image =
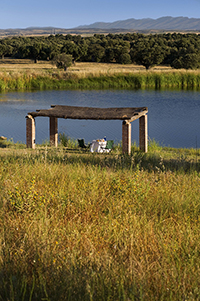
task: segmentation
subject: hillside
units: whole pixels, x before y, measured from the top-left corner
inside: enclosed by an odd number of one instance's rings
[[[44,35],[42,36],[53,34],[53,35],[58,34],[73,34],[90,35],[96,33],[100,33],[104,34],[113,33],[139,32],[144,33],[162,33],[163,31],[182,32],[200,32],[200,18],[174,17],[167,16],[169,17],[163,17],[156,19],[147,18],[145,19],[135,19],[133,18],[125,20],[121,20],[113,22],[96,22],[92,24],[88,25],[81,25],[75,28],[59,28],[50,26],[48,27],[35,27],[8,29],[0,29],[0,38],[11,36],[29,36]]]
[[[96,28],[109,30],[110,29],[121,29],[148,30],[198,30],[196,31],[200,30],[200,18],[196,19],[195,18],[181,17],[160,17],[162,18],[154,19],[147,18],[145,19],[135,19],[133,18],[125,20],[117,21],[111,23],[99,22],[94,23],[90,25],[85,25],[77,27],[79,28],[83,28],[92,29],[92,28],[96,29]]]

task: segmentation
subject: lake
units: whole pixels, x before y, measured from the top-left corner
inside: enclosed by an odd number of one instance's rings
[[[4,93],[0,94],[0,136],[5,136],[15,142],[26,142],[26,118],[27,113],[40,109],[48,109],[53,104],[78,106],[105,107],[139,107],[144,106],[148,107],[148,131],[149,139],[154,139],[162,145],[174,147],[193,148],[200,147],[200,92],[194,91],[165,91],[143,90],[86,90],[82,91],[62,90],[54,90],[50,91],[20,92]],[[64,133],[70,137],[75,139],[80,138],[85,138],[86,142],[106,136],[108,139],[112,139],[118,142],[122,140],[122,121],[103,121],[58,119],[58,129],[60,133]],[[36,117],[36,143],[41,143],[49,138],[49,118],[41,117]],[[132,122],[132,142],[135,141],[138,145],[139,133],[139,121],[137,120]]]

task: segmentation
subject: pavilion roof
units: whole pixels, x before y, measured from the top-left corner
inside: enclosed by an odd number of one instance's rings
[[[27,114],[33,117],[43,116],[46,117],[52,117],[70,119],[82,119],[103,120],[125,120],[129,122],[139,118],[144,115],[148,112],[148,107],[131,107],[105,108],[85,107],[73,106],[55,105],[51,105],[51,109],[46,109],[36,110],[36,112],[31,112]]]

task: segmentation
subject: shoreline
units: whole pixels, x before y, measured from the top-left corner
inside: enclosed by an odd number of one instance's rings
[[[200,70],[173,69],[167,66],[157,66],[147,71],[146,72],[143,66],[131,64],[124,65],[111,63],[85,63],[79,62],[72,66],[65,72],[58,69],[49,62],[45,61],[39,61],[36,65],[30,60],[19,60],[5,59],[0,61],[0,92],[35,90],[69,89],[167,89],[185,89],[200,90]]]

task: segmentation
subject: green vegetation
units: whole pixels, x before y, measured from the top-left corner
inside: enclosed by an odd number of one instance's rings
[[[63,134],[59,134],[60,144],[57,150],[47,145],[39,146],[34,150],[26,149],[24,144],[0,141],[0,301],[64,300],[186,300],[200,300],[200,267],[199,263],[200,217],[200,153],[198,149],[176,149],[162,147],[151,141],[148,154],[141,153],[137,146],[133,144],[131,156],[122,156],[120,145],[114,147],[112,154],[92,154],[80,151],[76,143]],[[111,35],[97,35],[87,38],[57,35],[48,37],[26,38],[20,37],[0,40],[0,55],[21,58],[31,58],[36,62],[41,59],[51,60],[61,53],[71,55],[75,61],[89,61],[128,64],[132,62],[142,64],[147,70],[154,65],[167,64],[176,68],[194,69],[199,67],[199,36],[174,34],[147,36],[137,34]],[[200,76],[198,72],[188,71],[121,73],[111,75],[91,74],[84,77],[71,72],[62,72],[48,69],[45,73],[38,74],[30,72],[13,73],[3,72],[0,77],[0,91],[40,89],[97,89],[101,88],[162,89],[170,88],[191,89],[200,89]]]
[[[57,55],[53,58],[52,63],[54,66],[55,64],[58,69],[64,69],[64,71],[67,71],[67,68],[71,66],[72,64],[72,55],[68,55],[68,54],[63,53],[58,55]]]
[[[18,90],[29,90],[34,89],[38,90],[43,89],[107,89],[114,88],[121,89],[119,88],[128,89],[168,89],[172,88],[183,89],[199,89],[200,85],[200,73],[194,71],[158,72],[148,72],[122,73],[107,75],[102,74],[96,75],[89,74],[88,76],[82,77],[74,73],[68,73],[64,72],[62,73],[54,71],[55,72],[50,71],[49,73],[41,74],[20,73],[14,76],[12,73],[8,75],[0,75],[0,92]]]
[[[160,65],[167,65],[177,69],[183,68],[188,69],[198,69],[200,66],[200,34],[182,34],[178,33],[152,34],[147,35],[138,33],[114,34],[107,35],[101,34],[94,34],[93,36],[83,37],[80,35],[72,35],[68,34],[64,36],[63,34],[35,37],[8,37],[0,40],[0,54],[1,58],[10,57],[18,59],[31,59],[37,62],[40,60],[52,60],[58,55],[62,55],[66,54],[72,56],[74,61],[85,62],[117,63],[122,64],[129,64],[131,63],[143,65],[147,69]]]
[[[199,254],[200,226],[199,220],[200,206],[200,153],[198,149],[180,149],[164,148],[151,141],[148,154],[141,153],[136,145],[132,146],[132,156],[122,156],[120,146],[116,146],[112,154],[92,154],[79,151],[74,144],[73,148],[64,148],[60,145],[58,149],[38,146],[35,150],[27,149],[22,145],[17,145],[3,141],[0,146],[0,189],[0,301],[52,300],[149,300],[199,300],[200,275]]]

